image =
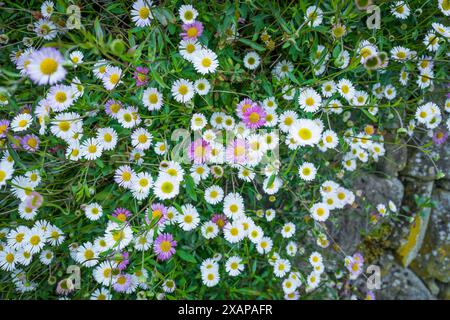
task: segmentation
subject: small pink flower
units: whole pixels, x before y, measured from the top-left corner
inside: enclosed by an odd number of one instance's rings
[[[255,129],[259,128],[265,124],[266,122],[265,117],[266,119],[266,113],[263,108],[262,108],[258,106],[252,106],[245,111],[243,116],[243,120],[246,126],[251,129]]]
[[[147,84],[148,82],[148,77],[149,69],[145,67],[139,67],[141,66],[137,67],[135,72],[134,73],[133,77],[136,81],[136,86],[143,86]]]
[[[205,140],[201,138],[200,138],[191,143],[191,144],[188,151],[189,151],[188,155],[191,161],[192,160],[193,160],[195,164],[201,164],[206,162],[209,158],[211,154],[212,149],[209,143]]]
[[[182,27],[183,31],[180,35],[182,36],[183,40],[195,40],[202,35],[203,31],[203,26],[201,22],[195,21],[194,22],[187,24],[183,24]]]

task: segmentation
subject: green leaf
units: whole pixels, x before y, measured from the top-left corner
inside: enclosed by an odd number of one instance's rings
[[[249,46],[256,50],[261,52],[265,51],[265,47],[250,40],[242,38],[239,38],[239,40],[240,42]]]
[[[197,196],[195,190],[195,185],[192,177],[187,175],[185,183],[186,187],[186,190],[191,199],[195,201],[197,200]]]
[[[187,252],[183,250],[179,249],[176,252],[177,255],[183,260],[188,262],[197,263],[197,262],[194,256]]]

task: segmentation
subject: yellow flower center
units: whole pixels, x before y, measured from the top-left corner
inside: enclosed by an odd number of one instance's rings
[[[40,238],[38,235],[35,235],[31,237],[30,240],[30,245],[31,243],[34,247],[35,246],[39,244],[41,239]]]
[[[143,7],[139,9],[139,17],[142,19],[147,19],[150,13],[150,11],[147,7]]]
[[[298,132],[298,136],[303,140],[310,140],[312,137],[312,133],[310,129],[306,128],[301,128]]]
[[[212,63],[212,60],[208,57],[204,58],[203,58],[201,62],[202,66],[208,68],[206,67],[210,67]]]
[[[60,91],[55,94],[55,100],[60,103],[64,103],[67,99],[67,96],[65,92],[61,91]]]
[[[170,242],[168,241],[162,241],[160,245],[160,250],[163,252],[169,252],[171,250],[172,246]]]
[[[143,144],[147,142],[148,139],[146,135],[144,134],[140,134],[142,135],[139,135],[138,139],[139,143]]]
[[[156,104],[158,102],[158,98],[157,94],[153,93],[149,95],[148,99],[151,104]]]
[[[186,31],[187,36],[192,38],[197,36],[198,35],[198,31],[197,28],[193,27],[190,27],[187,31],[187,33]]]
[[[59,122],[58,126],[61,131],[66,132],[70,129],[70,123],[67,121],[63,121]]]
[[[12,264],[14,261],[14,255],[12,253],[8,253],[5,257],[5,258],[7,262],[7,263]]]
[[[42,60],[40,64],[40,70],[43,74],[48,76],[56,72],[58,65],[57,61],[52,58],[46,58]]]
[[[110,82],[115,85],[116,84],[117,84],[120,78],[120,76],[119,75],[115,73],[116,74],[111,74],[110,78]]]
[[[164,182],[161,187],[162,192],[166,193],[167,194],[172,192],[174,188],[174,185],[170,182],[166,181],[168,182]]]
[[[188,92],[189,91],[187,86],[183,84],[184,85],[181,85],[178,89],[179,94],[184,95],[186,95]]]
[[[257,123],[260,119],[260,115],[256,112],[252,112],[249,117],[249,121],[252,123]]]

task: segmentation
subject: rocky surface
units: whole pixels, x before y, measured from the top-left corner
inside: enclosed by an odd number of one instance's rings
[[[381,288],[373,291],[378,299],[450,299],[450,142],[439,145],[432,144],[430,137],[424,135],[414,148],[401,145],[402,141],[388,134],[385,141],[386,155],[377,163],[376,172],[359,175],[353,182],[353,189],[358,194],[356,207],[338,217],[338,228],[329,226],[334,239],[345,253],[352,254],[357,251],[362,251],[368,263],[380,266],[382,283]],[[372,225],[367,212],[373,212],[376,205],[381,203],[387,206],[390,199],[401,209],[401,216],[395,219],[383,218]]]

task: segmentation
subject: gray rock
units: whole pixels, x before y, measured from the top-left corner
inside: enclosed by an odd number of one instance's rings
[[[423,150],[415,149],[410,149],[411,154],[408,157],[406,168],[400,173],[403,175],[426,181],[437,180],[439,171],[440,172],[444,173],[446,178],[450,178],[450,167],[449,163],[450,159],[450,143],[444,143],[440,145],[431,144],[433,145],[427,149],[430,152],[426,155]],[[419,146],[423,146],[431,141],[431,137],[422,137]],[[435,166],[430,158],[430,157],[434,159]]]
[[[434,184],[434,181],[423,181],[408,177],[402,179],[405,188],[403,206],[409,208],[409,210],[402,213],[405,215],[409,215],[415,220],[412,224],[404,219],[401,221],[391,221],[394,231],[391,236],[390,239],[404,267],[408,267],[417,256],[423,244],[430,216],[430,208],[425,208],[423,209],[420,216],[417,216],[417,211],[418,209],[416,205],[415,196],[427,198],[431,197]]]
[[[389,176],[393,177],[397,177],[399,172],[403,170],[406,166],[407,162],[407,149],[406,145],[402,144],[405,141],[401,141],[397,143],[393,143],[395,139],[392,135],[386,135],[385,140],[386,141],[385,146],[386,151],[385,156],[381,158],[377,165],[377,170],[382,172]]]
[[[427,287],[422,281],[414,272],[407,268],[404,268],[394,262],[390,262],[382,265],[382,280],[381,289],[375,292],[378,299],[383,300],[432,300],[436,299]]]
[[[432,198],[435,202],[436,206],[432,210],[431,216],[423,245],[418,256],[410,267],[414,268],[415,272],[425,279],[436,279],[444,283],[450,283],[450,258],[449,254],[450,250],[450,192],[445,190],[435,189],[432,194]]]
[[[364,232],[369,229],[369,217],[367,213],[364,209],[365,205],[370,204],[374,207],[381,203],[387,205],[391,199],[399,209],[403,196],[404,189],[401,182],[396,178],[386,179],[372,174],[364,173],[355,178],[352,185],[354,191],[361,190],[361,196],[356,199],[359,208],[345,210],[341,213],[337,213],[333,224],[328,224],[333,238],[344,252],[352,255],[362,240],[361,231]]]

